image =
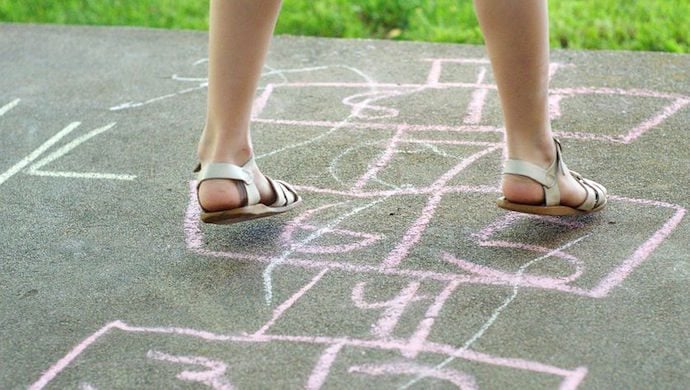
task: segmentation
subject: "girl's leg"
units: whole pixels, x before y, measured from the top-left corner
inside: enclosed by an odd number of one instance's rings
[[[549,166],[555,157],[555,151],[549,117],[548,100],[549,65],[548,11],[546,0],[474,0],[478,18],[483,32],[493,71],[497,84],[503,112],[506,131],[506,139],[509,158],[529,161],[545,168]],[[512,202],[526,204],[541,204],[544,200],[544,195],[541,185],[525,177],[513,175],[504,175],[502,186],[504,196]],[[586,198],[585,190],[569,175],[560,175],[561,204],[569,206],[577,206]]]
[[[242,165],[250,158],[253,152],[249,130],[253,100],[281,4],[281,0],[210,0],[209,52],[209,80],[207,114],[206,123],[198,147],[199,158],[202,163],[217,162],[224,162]],[[240,195],[234,182],[227,180],[209,180],[202,183],[199,189],[199,201],[206,210],[211,211],[228,209],[240,206]],[[263,203],[269,202],[275,197],[269,184],[260,172],[255,172],[255,179]]]

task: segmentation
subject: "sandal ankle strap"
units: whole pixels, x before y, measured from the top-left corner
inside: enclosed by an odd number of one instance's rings
[[[556,148],[556,157],[549,167],[545,169],[537,165],[527,161],[514,159],[507,159],[504,165],[503,174],[510,174],[528,177],[542,185],[544,192],[546,206],[560,205],[560,190],[558,184],[558,173],[566,174],[568,171],[561,155],[562,152],[560,142],[555,138],[553,138]]]
[[[195,172],[198,172],[197,185],[197,191],[202,182],[212,179],[229,179],[243,184],[247,195],[247,205],[252,205],[260,203],[260,194],[254,182],[253,168],[255,167],[255,162],[253,156],[241,167],[234,164],[214,162],[203,164],[199,163]]]

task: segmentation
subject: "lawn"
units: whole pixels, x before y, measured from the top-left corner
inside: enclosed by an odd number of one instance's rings
[[[443,42],[482,43],[482,38],[469,0],[285,0],[277,29],[277,34],[312,35],[333,37],[376,38]],[[550,0],[551,42],[554,47],[585,49],[615,49],[661,51],[690,53],[690,0]],[[207,29],[208,0],[22,0],[0,0],[0,21],[73,24],[126,25],[181,29]]]

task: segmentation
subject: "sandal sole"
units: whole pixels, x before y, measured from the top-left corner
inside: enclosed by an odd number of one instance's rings
[[[284,207],[271,207],[261,204],[229,210],[226,210],[214,212],[202,212],[200,218],[202,222],[212,224],[227,225],[273,216],[287,212],[301,204],[302,200],[300,197],[298,200]]]
[[[561,205],[557,206],[545,206],[521,204],[511,202],[504,198],[499,198],[496,202],[497,206],[503,209],[518,212],[537,215],[558,216],[576,216],[590,214],[601,210],[607,205],[605,203],[598,207],[587,211],[579,210],[575,208]]]

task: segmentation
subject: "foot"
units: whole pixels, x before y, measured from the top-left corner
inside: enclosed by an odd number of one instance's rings
[[[516,204],[533,205],[541,205],[545,204],[545,199],[544,186],[528,177],[514,174],[504,174],[502,181],[502,189],[505,199]],[[587,192],[579,182],[568,172],[565,174],[559,170],[557,178],[560,195],[560,205],[564,206],[575,207],[582,205],[587,198]],[[529,158],[512,157],[518,160],[526,161],[546,169],[551,165],[556,158],[556,148],[553,142],[550,142],[550,148],[545,151],[533,151],[529,154]]]
[[[226,179],[211,179],[203,182],[200,186],[198,192],[199,203],[204,210],[210,212],[234,209],[243,206],[242,201],[243,197],[242,194],[244,191],[238,183],[232,180]],[[257,167],[252,170],[254,181],[259,191],[261,204],[271,205],[276,199],[276,195],[266,178]],[[235,165],[243,165],[241,163]]]
[[[545,203],[545,197],[543,188],[540,184],[529,178],[522,176],[505,174],[502,180],[502,191],[505,198],[510,201],[515,203],[533,205],[540,205]],[[570,175],[559,175],[558,180],[560,192],[560,204],[566,206],[573,207],[577,207],[585,201],[587,195],[585,189]]]

